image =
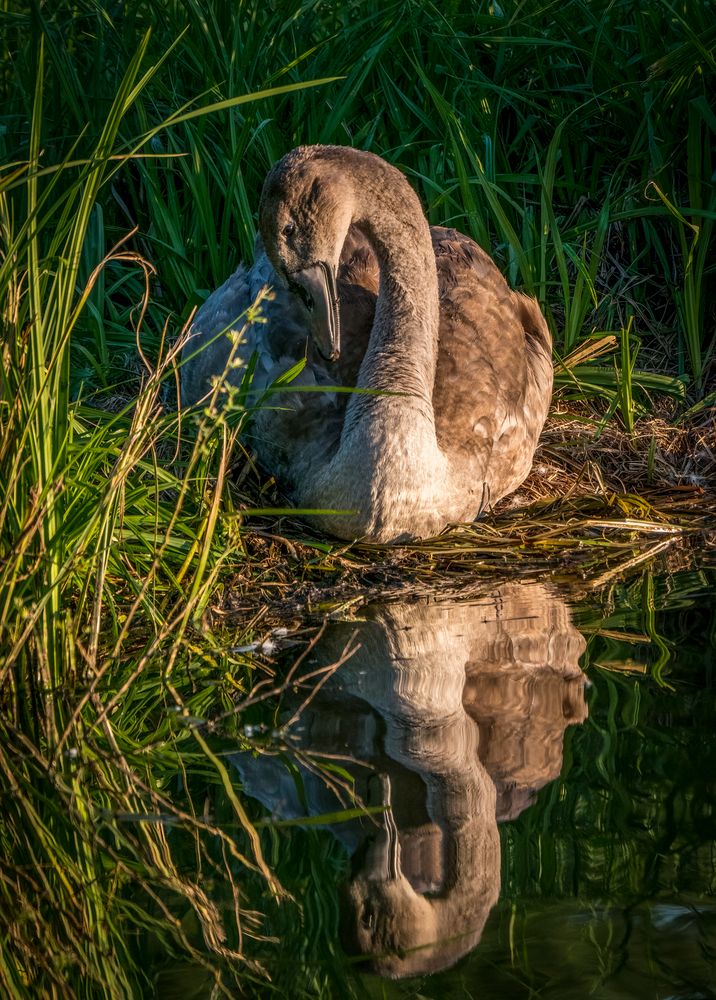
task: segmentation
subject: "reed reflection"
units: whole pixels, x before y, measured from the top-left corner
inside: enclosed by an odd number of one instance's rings
[[[303,706],[305,690],[286,709],[286,738],[302,779],[299,784],[277,756],[234,755],[246,792],[260,799],[277,818],[323,815],[359,801],[380,810],[361,820],[328,825],[351,855],[352,874],[343,892],[343,941],[348,952],[368,956],[372,970],[394,978],[434,972],[447,967],[477,945],[500,888],[500,846],[497,821],[518,816],[542,786],[560,774],[564,728],[585,718],[584,677],[578,664],[585,642],[571,623],[568,607],[543,585],[506,584],[478,602],[371,605],[361,609],[360,619],[330,624],[316,645],[309,669],[337,662],[351,646],[355,650]],[[337,759],[354,780],[353,789],[320,768],[320,761]]]

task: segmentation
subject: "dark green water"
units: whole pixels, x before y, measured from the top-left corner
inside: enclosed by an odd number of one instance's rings
[[[502,585],[475,603],[418,602],[365,607],[347,620],[330,623],[303,661],[282,700],[256,708],[246,731],[255,748],[236,751],[222,743],[237,784],[246,794],[268,858],[300,906],[250,900],[269,912],[265,929],[283,943],[252,946],[271,971],[272,985],[246,986],[252,995],[405,997],[702,998],[716,996],[716,741],[714,679],[715,620],[712,573],[701,571],[654,579],[649,575],[604,597],[570,602],[545,585]],[[160,996],[202,996],[202,975],[170,966],[159,977]],[[285,670],[295,661],[300,645],[284,653]],[[368,808],[370,816],[355,819],[355,802]],[[355,650],[337,669],[325,671],[348,651]]]

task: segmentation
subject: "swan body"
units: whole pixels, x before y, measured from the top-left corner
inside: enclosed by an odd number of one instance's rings
[[[520,485],[527,475],[550,402],[552,386],[551,338],[537,301],[510,289],[491,258],[467,237],[451,229],[429,228],[416,195],[402,173],[375,155],[347,147],[315,146],[293,149],[272,168],[264,184],[259,211],[261,239],[252,268],[241,268],[207,300],[195,319],[187,349],[191,359],[182,368],[182,397],[191,403],[207,391],[209,375],[220,373],[227,346],[195,353],[250,305],[263,284],[272,284],[276,297],[266,305],[264,321],[246,330],[235,376],[256,352],[254,388],[260,391],[304,356],[307,363],[295,383],[305,387],[355,386],[357,393],[283,391],[256,412],[251,440],[261,464],[273,473],[299,507],[337,512],[308,518],[337,537],[392,542],[436,534],[451,522],[469,520]]]

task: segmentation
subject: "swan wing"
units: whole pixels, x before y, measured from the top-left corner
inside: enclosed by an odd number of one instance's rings
[[[439,354],[433,400],[438,442],[454,464],[485,485],[485,502],[493,502],[517,487],[527,475],[550,402],[552,386],[551,336],[536,300],[512,291],[492,259],[470,238],[452,229],[435,227],[431,230],[438,274],[440,302]]]
[[[249,269],[242,264],[202,305],[194,318],[182,356],[182,397],[184,404],[193,403],[202,398],[210,388],[212,379],[226,371],[227,381],[236,385],[240,384],[249,361],[256,354],[256,365],[253,381],[254,388],[259,391],[305,356],[309,325],[309,314],[298,298],[279,282],[261,244],[257,238],[255,260]],[[226,369],[231,357],[231,368]]]

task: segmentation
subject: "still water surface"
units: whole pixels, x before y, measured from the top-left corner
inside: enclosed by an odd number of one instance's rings
[[[329,622],[305,656],[280,704],[259,709],[247,732],[274,732],[260,748],[225,751],[237,783],[253,803],[268,857],[301,906],[288,923],[277,907],[267,927],[283,940],[282,960],[271,962],[275,987],[290,997],[293,983],[301,982],[301,995],[340,996],[398,997],[701,998],[716,997],[716,741],[714,679],[715,620],[711,573],[702,572],[642,581],[614,591],[606,604],[595,599],[570,602],[546,585],[503,584],[472,602],[430,601],[368,605],[345,620]],[[177,970],[166,970],[159,980],[159,995],[181,995]],[[286,670],[296,660],[296,647],[286,654]]]

